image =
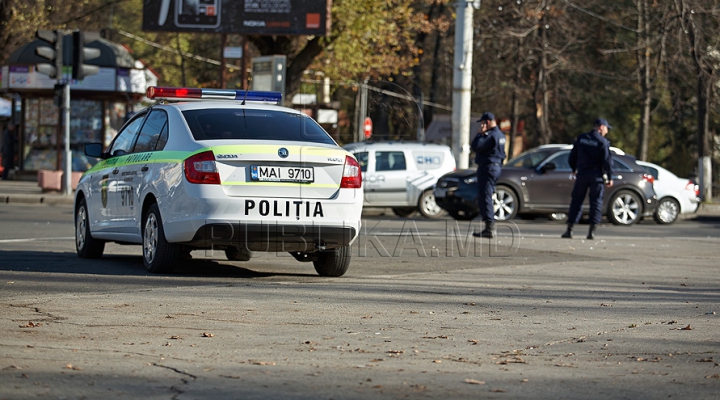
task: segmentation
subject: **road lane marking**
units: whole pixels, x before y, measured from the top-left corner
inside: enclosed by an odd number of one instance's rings
[[[0,239],[0,243],[7,243],[28,242],[36,241],[57,240],[73,240],[76,238],[72,237],[52,237],[48,238],[37,238],[15,239]]]

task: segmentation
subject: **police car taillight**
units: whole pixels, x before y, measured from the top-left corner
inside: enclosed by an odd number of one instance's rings
[[[282,93],[270,91],[251,91],[228,89],[179,88],[173,87],[163,87],[149,86],[146,92],[146,96],[150,99],[157,100],[163,99],[168,100],[234,100],[254,102],[275,103],[279,103],[282,99]]]
[[[359,164],[354,158],[350,156],[346,156],[340,188],[362,188],[362,180],[361,169]]]
[[[192,156],[185,160],[184,165],[184,170],[186,178],[190,183],[201,184],[220,184],[220,178],[216,166],[214,153],[211,151],[206,151]]]

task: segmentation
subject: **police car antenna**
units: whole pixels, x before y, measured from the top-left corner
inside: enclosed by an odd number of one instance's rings
[[[246,103],[247,94],[248,92],[249,80],[249,78],[246,86],[243,100],[241,104],[241,105],[245,105]]]

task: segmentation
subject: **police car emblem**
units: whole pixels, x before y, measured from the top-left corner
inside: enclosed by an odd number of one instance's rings
[[[282,158],[287,158],[289,154],[289,151],[285,148],[280,148],[278,151],[278,156],[280,156]]]

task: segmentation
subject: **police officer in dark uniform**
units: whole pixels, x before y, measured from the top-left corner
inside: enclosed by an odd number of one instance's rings
[[[595,121],[595,126],[592,131],[579,135],[575,142],[569,157],[569,162],[576,179],[574,184],[568,216],[567,230],[562,234],[561,238],[572,238],[572,226],[580,220],[583,201],[589,191],[590,210],[590,226],[586,239],[594,239],[596,225],[601,221],[604,186],[612,187],[612,156],[609,143],[605,137],[612,128],[604,118],[600,118]],[[603,175],[608,177],[605,183]]]
[[[479,131],[472,142],[471,147],[475,154],[475,162],[477,166],[478,200],[479,213],[485,224],[485,229],[480,232],[474,232],[472,236],[491,238],[495,237],[495,220],[492,197],[495,191],[496,183],[501,171],[502,162],[506,157],[505,148],[506,138],[497,125],[494,115],[486,111],[479,120],[480,124]]]

